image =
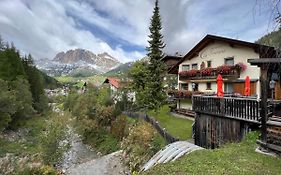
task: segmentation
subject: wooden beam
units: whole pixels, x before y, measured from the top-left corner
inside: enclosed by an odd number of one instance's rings
[[[268,88],[268,69],[268,65],[263,64],[261,67],[261,74],[260,78],[261,90],[261,109],[260,113],[261,121],[261,137],[262,141],[266,142],[266,138],[267,138],[266,134],[267,130],[266,132],[267,112],[267,106]]]

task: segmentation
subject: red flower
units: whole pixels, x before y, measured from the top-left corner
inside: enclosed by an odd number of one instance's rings
[[[233,66],[225,65],[221,65],[223,66],[219,66],[216,68],[217,74],[223,74],[221,75],[225,74],[229,74],[233,69]]]
[[[193,70],[195,69],[191,70],[179,72],[179,75],[183,77],[192,77],[196,76],[199,71],[200,70]]]
[[[211,75],[213,70],[215,69],[211,68],[203,68],[205,69],[201,69],[200,72],[202,76],[210,76]]]

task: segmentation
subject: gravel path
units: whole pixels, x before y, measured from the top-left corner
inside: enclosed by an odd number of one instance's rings
[[[107,155],[102,157],[98,159],[92,160],[70,168],[67,170],[66,174],[73,175],[127,175],[129,171],[123,164],[122,161],[122,151],[118,151]]]

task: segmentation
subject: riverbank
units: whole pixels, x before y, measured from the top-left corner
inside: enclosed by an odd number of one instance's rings
[[[16,130],[8,130],[1,133],[0,142],[0,174],[6,175],[7,174],[30,174],[35,173],[39,174],[45,172],[56,173],[54,166],[59,160],[62,156],[64,152],[67,148],[67,145],[60,144],[60,141],[64,139],[66,130],[66,125],[68,120],[66,115],[62,116],[56,113],[49,112],[41,116],[37,116],[29,118],[25,120],[21,121],[21,126]]]

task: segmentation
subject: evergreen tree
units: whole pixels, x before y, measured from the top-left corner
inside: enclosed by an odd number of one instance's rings
[[[8,82],[4,80],[0,79],[0,131],[1,131],[7,127],[12,120],[12,114],[13,116],[16,112],[16,99],[14,95],[14,91],[10,90],[9,89]]]
[[[27,58],[26,56],[23,60],[23,64],[28,78],[28,82],[29,82],[33,100],[33,106],[38,112],[42,112],[47,107],[47,103],[46,98],[44,94],[44,85],[43,78],[41,73],[33,64],[33,59],[31,55],[29,54]]]
[[[166,95],[164,91],[163,76],[165,72],[165,64],[161,60],[164,56],[162,49],[166,46],[165,45],[163,41],[163,36],[161,33],[162,26],[161,21],[160,13],[158,4],[158,0],[156,0],[154,10],[149,29],[150,30],[149,41],[149,47],[147,47],[148,54],[146,55],[148,56],[150,61],[149,62],[148,68],[149,72],[147,86],[147,97],[149,101],[148,105],[146,106],[150,109],[158,110],[163,104],[166,98]]]
[[[149,60],[147,64],[143,63],[137,63],[130,73],[134,82],[133,83],[133,87],[136,92],[137,103],[143,108],[149,109],[153,109],[157,111],[163,104],[166,98],[166,95],[164,91],[163,78],[165,71],[165,65],[161,60],[164,55],[162,50],[165,46],[161,32],[162,27],[160,13],[158,4],[158,0],[156,0],[152,18],[151,19],[150,28],[149,26],[150,33],[148,43],[150,44],[147,48]]]
[[[22,76],[26,76],[24,68],[20,57],[15,48],[15,47],[11,48],[6,48],[2,51],[0,51],[0,77],[1,79],[10,81],[15,80],[17,76],[22,75]]]

